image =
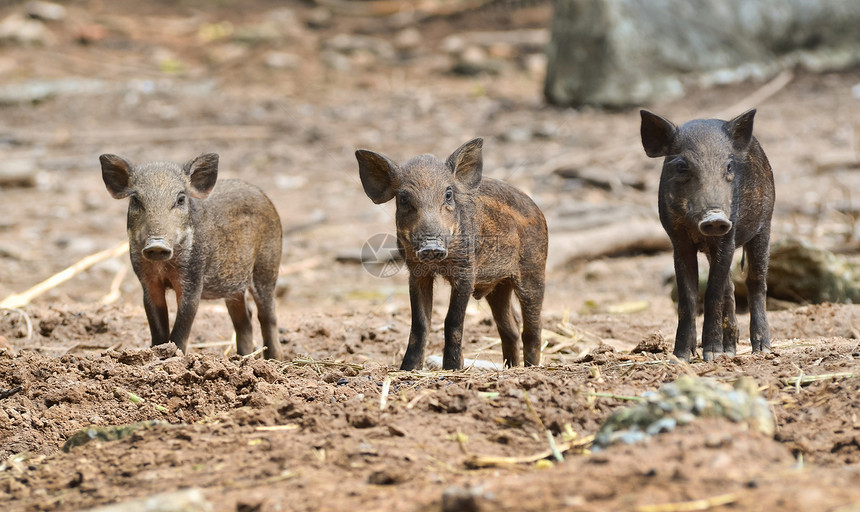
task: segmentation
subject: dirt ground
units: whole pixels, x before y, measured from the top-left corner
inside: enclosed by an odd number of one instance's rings
[[[742,314],[739,356],[685,365],[668,362],[677,321],[669,292],[673,258],[663,247],[581,260],[571,217],[586,210],[655,221],[658,163],[645,157],[638,139],[639,112],[548,108],[540,97],[544,59],[530,44],[490,44],[469,61],[456,50],[475,31],[496,30],[518,35],[547,27],[552,8],[542,1],[418,19],[320,10],[314,2],[194,2],[68,2],[64,19],[44,22],[42,43],[2,42],[0,57],[0,161],[25,171],[24,183],[0,185],[0,299],[22,291],[87,256],[125,241],[125,202],[111,199],[100,178],[98,154],[115,153],[133,160],[185,160],[208,150],[221,154],[221,177],[241,177],[266,189],[279,211],[286,231],[278,304],[284,363],[236,356],[226,307],[204,302],[193,327],[189,354],[150,348],[140,289],[124,255],[106,260],[41,295],[19,311],[0,311],[0,508],[6,511],[76,510],[196,488],[214,510],[857,510],[860,506],[860,306],[785,304],[769,313],[774,353],[751,355],[746,314]],[[375,234],[393,233],[393,205],[374,206],[361,189],[353,152],[363,146],[401,160],[427,151],[442,157],[473,136],[484,136],[484,172],[527,190],[547,215],[551,241],[544,320],[546,347],[540,369],[398,372],[410,325],[406,270],[387,278],[374,277],[357,262],[362,244]],[[683,100],[647,107],[680,122],[693,117],[732,116],[758,106],[755,130],[774,167],[777,195],[772,241],[796,237],[858,262],[860,71],[818,74],[797,70],[789,83],[754,106],[747,103],[761,83],[691,91]],[[703,419],[637,444],[595,449],[587,442],[611,413],[686,373],[728,382],[751,376],[772,408],[777,432],[768,437],[725,419]],[[465,356],[499,362],[502,353],[487,304],[473,301],[466,315]],[[116,441],[95,441],[63,451],[62,446],[78,429],[111,426],[159,420]],[[445,293],[437,290],[429,353],[441,354]],[[608,178],[611,186],[562,177],[552,171],[572,164]],[[547,431],[558,444],[572,443],[560,462],[551,457]],[[24,2],[2,2],[0,19],[24,11]],[[485,468],[474,461],[490,456],[516,458]],[[646,338],[657,342],[656,352],[631,353]],[[830,376],[796,385],[792,377]]]

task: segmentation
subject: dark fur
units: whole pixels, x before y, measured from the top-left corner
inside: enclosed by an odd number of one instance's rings
[[[449,308],[445,321],[445,343],[443,355],[443,369],[461,369],[463,364],[462,339],[464,318],[469,296],[488,299],[502,342],[503,355],[506,366],[516,366],[519,361],[520,334],[511,303],[512,294],[516,293],[521,307],[524,327],[522,337],[524,365],[540,364],[541,328],[540,314],[545,286],[545,265],[547,253],[547,229],[543,214],[529,197],[508,184],[489,178],[482,178],[482,139],[474,139],[461,146],[444,162],[431,155],[418,156],[400,165],[383,155],[366,150],[356,152],[362,184],[368,196],[377,204],[397,197],[396,220],[398,243],[410,273],[409,277],[412,320],[409,343],[400,369],[410,370],[422,367],[432,307],[434,278],[438,275],[448,281],[452,287]],[[445,195],[450,187],[452,197],[448,202]]]
[[[643,110],[641,132],[643,145],[649,157],[665,157],[660,183],[658,204],[661,221],[673,244],[675,267],[679,296],[678,310],[679,318],[674,351],[675,356],[688,362],[695,351],[698,287],[697,250],[705,253],[710,265],[705,301],[702,341],[704,359],[709,362],[722,353],[735,355],[739,331],[735,315],[734,286],[729,275],[732,258],[737,247],[744,247],[749,267],[746,282],[749,292],[751,321],[750,334],[753,352],[770,352],[769,330],[765,311],[766,281],[769,256],[770,225],[775,197],[772,170],[763,150],[752,133],[755,109],[730,121],[712,120],[693,120],[679,127],[665,119]]]
[[[256,303],[268,359],[280,357],[274,294],[281,257],[282,235],[280,219],[271,201],[257,188],[240,180],[222,180],[214,190],[217,177],[218,155],[207,153],[181,166],[171,162],[152,162],[135,166],[115,155],[100,156],[104,181],[113,198],[130,197],[128,216],[129,249],[133,268],[143,287],[144,303],[154,345],[172,341],[185,352],[190,331],[200,300],[224,298],[236,331],[238,353],[244,355],[254,351],[251,319],[246,301],[246,289],[250,291]],[[176,290],[177,312],[172,332],[169,328],[168,310],[165,293],[168,288]]]

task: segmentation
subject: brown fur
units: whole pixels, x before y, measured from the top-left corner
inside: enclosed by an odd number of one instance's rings
[[[356,151],[362,183],[368,196],[377,204],[397,197],[396,225],[399,245],[410,273],[410,295],[412,306],[412,324],[408,347],[400,368],[408,370],[420,368],[423,362],[431,311],[434,278],[439,275],[451,285],[451,300],[445,322],[445,346],[443,356],[443,369],[458,369],[462,367],[462,335],[465,310],[470,296],[488,299],[502,341],[503,355],[506,366],[516,366],[519,361],[520,335],[511,304],[512,293],[520,300],[524,327],[522,337],[524,364],[537,366],[540,361],[541,310],[545,285],[544,279],[547,250],[547,230],[544,216],[530,198],[518,190],[500,181],[482,177],[481,139],[475,139],[461,146],[444,162],[430,155],[421,155],[399,165],[383,155],[365,150]]]
[[[245,293],[250,290],[257,306],[267,358],[280,358],[274,295],[281,257],[282,234],[280,220],[275,207],[260,189],[239,180],[222,180],[216,188],[218,156],[208,153],[181,166],[170,162],[153,162],[134,166],[116,155],[101,155],[103,180],[114,198],[130,197],[128,216],[129,247],[132,265],[143,287],[145,307],[154,345],[173,341],[184,352],[187,348],[187,342],[200,299],[224,299],[236,331],[238,352],[244,355],[254,351],[252,328]],[[176,292],[177,312],[173,330],[169,329],[168,311],[165,293],[168,288]]]
[[[770,351],[769,329],[765,312],[766,282],[769,253],[770,226],[775,197],[772,170],[764,152],[752,133],[755,109],[728,121],[712,120],[693,120],[679,127],[664,118],[643,110],[641,129],[642,143],[649,157],[665,157],[661,176],[658,203],[661,221],[673,243],[676,275],[679,293],[679,319],[674,351],[677,357],[688,361],[695,350],[698,289],[697,250],[706,253],[710,266],[704,308],[705,314],[702,338],[703,357],[707,362],[722,353],[735,354],[738,337],[733,284],[729,275],[732,257],[737,247],[744,247],[750,267],[746,281],[750,299],[752,352]]]

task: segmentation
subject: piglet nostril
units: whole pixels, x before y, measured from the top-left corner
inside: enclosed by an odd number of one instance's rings
[[[447,249],[437,240],[431,240],[422,244],[417,253],[418,258],[424,261],[435,261],[444,259],[448,253]]]
[[[162,261],[170,259],[172,257],[173,253],[172,249],[163,238],[153,238],[148,240],[145,247],[143,248],[142,253],[146,259],[154,261]]]
[[[732,223],[722,212],[717,211],[713,212],[709,212],[704,219],[699,222],[698,227],[700,233],[706,236],[721,236],[726,234],[732,229]]]

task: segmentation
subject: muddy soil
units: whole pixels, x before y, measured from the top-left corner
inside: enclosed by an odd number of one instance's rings
[[[213,510],[626,510],[677,502],[718,510],[853,510],[860,505],[860,306],[776,303],[769,314],[774,353],[751,355],[746,314],[740,315],[742,339],[738,356],[688,365],[669,363],[676,318],[670,295],[672,256],[664,248],[642,248],[581,260],[572,212],[620,212],[655,221],[658,162],[645,158],[638,140],[638,112],[558,109],[545,106],[540,96],[543,59],[530,45],[491,45],[465,68],[452,37],[494,29],[518,34],[547,27],[552,8],[540,1],[416,19],[322,12],[311,2],[68,2],[64,20],[43,22],[48,34],[42,43],[3,42],[0,67],[0,158],[26,175],[22,183],[0,184],[0,298],[22,291],[91,254],[124,242],[125,202],[111,199],[101,181],[97,155],[110,152],[135,160],[185,160],[208,150],[221,154],[221,176],[245,178],[267,190],[281,214],[286,233],[278,302],[284,362],[236,357],[226,307],[204,302],[194,324],[189,354],[151,347],[139,286],[124,255],[104,261],[41,294],[19,310],[0,311],[0,508],[10,511],[77,510],[196,488]],[[393,205],[374,206],[361,190],[353,151],[363,146],[403,159],[428,151],[442,157],[475,135],[485,137],[485,174],[511,182],[531,194],[548,217],[551,240],[542,367],[530,369],[398,372],[410,325],[406,271],[378,278],[357,262],[362,246],[374,234],[393,233]],[[647,107],[678,121],[759,107],[755,130],[774,167],[778,196],[771,239],[799,238],[857,262],[860,127],[860,71],[816,75],[799,69],[787,85],[755,106],[745,102],[761,83],[693,91],[681,101]],[[702,419],[640,443],[595,450],[588,441],[611,413],[686,373],[728,382],[751,376],[772,408],[777,432],[769,437],[726,419]],[[500,362],[501,350],[488,306],[474,300],[466,314],[465,357]],[[119,439],[62,448],[79,429],[151,422]],[[429,353],[441,354],[445,293],[437,290]],[[608,177],[608,185],[552,173],[565,165]],[[23,2],[5,2],[1,17],[24,11]],[[551,454],[548,433],[563,450],[561,462]],[[500,456],[492,468],[475,461]],[[653,351],[633,352],[644,339]]]

